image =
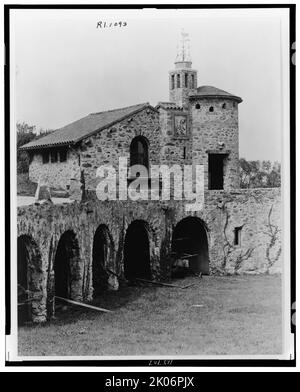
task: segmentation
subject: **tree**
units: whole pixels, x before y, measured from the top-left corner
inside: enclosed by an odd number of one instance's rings
[[[36,134],[32,131],[35,130],[35,127],[29,125],[23,122],[24,123],[18,123],[16,124],[17,130],[17,173],[27,173],[29,168],[29,155],[24,151],[20,151],[19,148],[24,145],[28,143],[36,138]]]
[[[253,188],[276,187],[280,187],[281,183],[281,165],[277,161],[273,163],[269,161],[248,161],[242,157],[240,160],[240,180],[241,188]]]
[[[31,126],[24,122],[16,124],[17,132],[17,173],[28,173],[29,167],[29,162],[31,157],[30,154],[24,151],[20,151],[19,148],[33,140],[38,139],[45,136],[53,131],[52,130],[40,128],[38,136],[36,133],[36,126]]]

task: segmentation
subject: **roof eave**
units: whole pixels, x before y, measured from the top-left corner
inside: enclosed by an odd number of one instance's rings
[[[241,98],[237,96],[231,95],[209,94],[191,94],[190,96],[189,94],[189,99],[199,99],[212,98],[229,99],[237,101],[239,103],[243,102],[242,98]]]
[[[157,113],[159,113],[159,111],[151,105],[147,103],[140,108],[114,121],[87,134],[83,136],[73,140],[65,142],[54,143],[42,145],[30,146],[26,147],[26,145],[19,148],[19,150],[38,150],[46,148],[55,147],[61,146],[72,145],[76,144],[89,137],[97,133],[114,125],[115,124],[120,122],[131,116],[135,115],[143,110],[144,110],[148,108],[153,111]]]
[[[149,104],[147,103],[142,107],[116,120],[115,120],[108,124],[93,131],[88,134],[74,140],[74,144],[75,144],[95,134],[112,126],[120,122],[125,120],[125,119],[137,114],[138,113],[147,108],[149,108],[153,111],[157,113],[159,113],[158,110]]]

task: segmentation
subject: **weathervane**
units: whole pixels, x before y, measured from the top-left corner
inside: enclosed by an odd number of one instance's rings
[[[185,32],[184,29],[182,29],[181,34],[181,39],[179,44],[178,45],[177,50],[177,54],[176,61],[180,62],[183,61],[191,61],[190,52],[190,41],[188,33]]]

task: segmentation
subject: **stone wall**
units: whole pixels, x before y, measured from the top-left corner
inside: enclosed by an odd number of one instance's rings
[[[41,153],[35,153],[29,169],[30,181],[37,182],[41,177],[50,187],[68,189],[72,182],[72,190],[75,186],[73,179],[79,183],[81,177],[80,170],[82,171],[85,183],[86,189],[95,189],[99,181],[96,177],[96,172],[99,166],[109,164],[118,169],[118,157],[127,157],[129,165],[130,145],[135,136],[144,136],[149,143],[149,157],[150,165],[155,164],[181,165],[196,164],[204,165],[205,181],[205,189],[208,189],[208,153],[225,153],[229,154],[225,160],[224,177],[224,190],[239,188],[239,169],[238,113],[237,104],[229,99],[202,98],[193,100],[189,109],[185,110],[177,108],[167,108],[160,106],[158,110],[147,108],[85,139],[75,147],[76,151],[69,149],[67,162],[48,163],[43,165]],[[186,116],[187,126],[187,135],[178,135],[175,131],[174,120],[176,116]],[[196,109],[196,104],[200,104],[200,109]],[[213,112],[208,111],[210,107],[214,108]],[[80,155],[80,167],[78,155]],[[225,104],[226,108],[221,107]]]
[[[205,206],[203,211],[191,213],[185,211],[186,203],[177,201],[161,202],[123,202],[119,201],[103,202],[91,199],[83,203],[75,202],[71,204],[53,205],[35,205],[18,208],[18,238],[25,235],[31,238],[31,242],[36,244],[41,257],[38,279],[40,289],[35,291],[40,304],[35,304],[34,320],[39,321],[53,316],[54,278],[54,260],[60,238],[67,231],[73,231],[78,243],[81,266],[77,269],[79,275],[71,295],[77,299],[89,300],[93,298],[92,275],[92,253],[94,236],[99,225],[105,225],[110,233],[114,247],[113,253],[115,257],[114,261],[110,260],[109,268],[122,279],[124,275],[123,251],[125,234],[128,227],[134,220],[143,220],[149,226],[149,237],[152,279],[168,279],[170,271],[169,255],[171,250],[172,234],[177,224],[184,218],[191,215],[201,218],[207,230],[210,274],[272,273],[281,271],[281,205],[279,189],[250,189],[233,192],[217,191],[207,191],[205,195]],[[240,245],[234,245],[234,227],[242,227]]]
[[[191,104],[193,157],[193,162],[197,164],[203,164],[205,168],[205,187],[208,188],[208,153],[229,153],[228,157],[225,162],[224,183],[224,189],[229,190],[233,188],[239,188],[239,141],[238,118],[238,107],[237,103],[230,99],[212,98],[202,98],[200,99],[194,99]],[[210,107],[213,107],[213,112],[208,111]],[[196,108],[196,105],[200,105],[200,109]],[[225,104],[226,108],[221,107]]]
[[[191,134],[192,134],[190,121],[188,124],[188,129],[186,137],[178,137],[175,135],[174,124],[174,115],[187,114],[189,113],[186,111],[180,110],[164,109],[162,106],[159,110],[159,120],[161,131],[161,145],[160,160],[162,164],[166,164],[171,165],[178,164],[182,166],[184,164],[192,164],[192,153]],[[185,155],[184,152],[184,147],[185,149]]]
[[[80,179],[80,170],[78,156],[75,151],[69,149],[67,155],[67,159],[65,162],[61,162],[51,163],[50,161],[47,163],[43,163],[42,156],[42,152],[34,152],[32,160],[29,166],[29,178],[33,183],[38,183],[41,178],[42,183],[54,188],[59,189],[68,190],[70,186],[72,178]]]
[[[41,152],[37,152],[33,154],[33,158],[29,168],[29,177],[31,181],[38,183],[40,177],[49,186],[55,188],[69,189],[73,179],[80,183],[80,171],[83,171],[86,188],[95,189],[99,179],[96,178],[96,171],[99,166],[109,164],[118,169],[118,157],[130,157],[130,145],[134,137],[139,136],[143,136],[149,141],[149,158],[150,164],[158,164],[160,160],[161,143],[158,112],[154,109],[146,108],[143,110],[122,121],[85,139],[78,145],[73,147],[76,151],[69,149],[66,162],[47,163],[43,165]],[[79,159],[79,154],[81,163],[79,167]]]
[[[133,139],[137,136],[143,136],[149,141],[149,162],[151,168],[151,164],[158,164],[160,161],[160,155],[161,143],[159,123],[159,115],[157,111],[146,107],[146,109],[102,131],[97,133],[83,141],[80,147],[81,159],[81,165],[83,170],[87,189],[96,189],[96,184],[100,181],[96,177],[96,171],[99,166],[108,164],[113,166],[118,171],[119,157],[123,157],[128,158],[128,165],[130,165],[130,146]]]

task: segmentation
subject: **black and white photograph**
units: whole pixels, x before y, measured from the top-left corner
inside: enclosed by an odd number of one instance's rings
[[[73,361],[103,361],[107,364],[134,360],[141,366],[174,366],[179,361],[200,366],[201,361],[221,360],[268,361],[294,362],[295,358],[294,259],[291,240],[294,228],[291,222],[293,199],[291,146],[294,142],[295,127],[291,113],[295,103],[291,91],[291,77],[295,63],[295,45],[291,31],[295,9],[288,5],[280,7],[170,7],[166,8],[106,6],[84,7],[11,7],[6,9],[8,17],[6,43],[9,47],[7,79],[9,116],[6,116],[8,195],[10,210],[9,235],[9,260],[6,253],[7,305],[6,361],[29,364],[33,361]]]

